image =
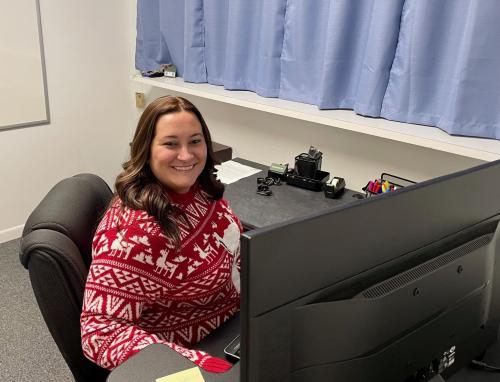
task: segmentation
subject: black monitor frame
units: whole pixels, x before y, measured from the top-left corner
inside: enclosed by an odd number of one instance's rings
[[[477,355],[477,349],[483,349],[496,340],[500,310],[499,275],[496,246],[497,235],[493,237],[500,212],[500,160],[404,188],[394,192],[344,205],[317,214],[245,233],[242,238],[242,285],[241,320],[242,347],[241,382],[301,381],[309,375],[323,375],[303,373],[325,365],[321,360],[315,365],[298,362],[297,353],[303,353],[301,347],[308,320],[297,326],[297,318],[303,308],[326,301],[348,299],[375,284],[443,254],[484,235],[490,235],[489,242],[483,246],[486,262],[492,270],[487,288],[481,295],[481,304],[485,305],[484,338],[478,332],[465,340],[469,343],[476,338],[478,343],[464,359]],[[331,343],[332,348],[343,344]],[[311,316],[310,325],[316,324]]]

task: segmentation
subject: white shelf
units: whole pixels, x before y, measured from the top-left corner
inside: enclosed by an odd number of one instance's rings
[[[220,86],[184,82],[182,78],[145,78],[139,75],[134,75],[131,79],[136,82],[173,91],[205,98],[229,104],[297,119],[330,126],[355,132],[406,143],[422,147],[486,161],[500,160],[500,141],[491,139],[451,136],[437,128],[426,126],[395,122],[379,118],[368,118],[360,116],[349,110],[319,110],[316,106],[273,98],[266,98],[249,91],[229,91]]]

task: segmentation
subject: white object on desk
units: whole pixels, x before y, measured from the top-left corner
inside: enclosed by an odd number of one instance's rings
[[[216,174],[217,177],[222,183],[227,184],[233,183],[241,179],[255,174],[262,171],[261,169],[257,169],[249,166],[244,165],[234,161],[230,160],[222,163],[221,165],[216,165],[215,167],[218,171]]]

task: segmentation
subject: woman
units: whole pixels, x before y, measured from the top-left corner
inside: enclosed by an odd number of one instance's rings
[[[86,285],[81,320],[83,354],[103,368],[112,369],[143,348],[154,343],[165,344],[208,371],[223,372],[231,367],[226,361],[192,349],[194,345],[239,310],[239,238],[242,226],[222,196],[225,187],[214,177],[215,162],[210,135],[206,123],[197,108],[185,98],[167,96],[155,100],[146,108],[139,121],[131,146],[131,158],[123,166],[124,170],[117,178],[115,185],[116,193],[96,231],[93,241],[93,257]]]

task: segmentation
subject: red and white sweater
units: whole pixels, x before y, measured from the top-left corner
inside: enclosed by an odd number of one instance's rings
[[[81,331],[83,352],[90,360],[107,369],[112,369],[149,344],[160,343],[167,345],[207,371],[222,372],[230,369],[230,364],[226,361],[192,349],[194,345],[219,326],[239,310],[239,240],[242,229],[241,224],[224,199],[212,201],[200,187],[184,195],[172,194],[170,200],[185,213],[176,218],[181,240],[179,249],[163,234],[156,220],[145,212],[121,207],[121,201],[117,200],[106,212],[95,233],[92,248],[92,260],[86,284],[81,321]]]

